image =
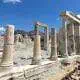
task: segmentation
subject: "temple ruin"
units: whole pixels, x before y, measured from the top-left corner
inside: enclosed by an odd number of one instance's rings
[[[60,16],[61,16],[62,20],[62,26],[60,30],[58,32],[55,28],[51,28],[51,33],[49,30],[49,26],[46,24],[40,22],[36,22],[34,25],[34,30],[35,34],[34,36],[34,40],[32,43],[31,40],[28,42],[24,41],[29,37],[24,37],[20,34],[16,35],[15,37],[14,32],[16,26],[12,25],[6,25],[6,31],[4,37],[4,43],[2,53],[0,56],[0,80],[65,80],[67,76],[69,79],[66,80],[72,80],[74,80],[75,79],[70,79],[74,77],[76,76],[72,74],[73,71],[75,75],[74,69],[75,70],[76,68],[78,72],[78,67],[80,64],[80,29],[80,18],[76,15],[68,11],[64,11],[66,12],[62,12]],[[40,30],[43,29],[44,29],[44,48],[42,51],[41,46],[41,39]],[[21,49],[23,50],[25,49],[27,51],[22,52],[21,52]],[[80,78],[78,79],[76,78],[75,80],[79,80]],[[27,49],[26,47],[28,46],[29,48]],[[25,52],[26,55],[23,55],[24,53]],[[72,75],[70,77],[69,74],[71,74]],[[20,49],[20,46],[23,47],[21,48]],[[29,43],[30,42],[32,44],[29,44]],[[33,55],[30,56],[30,54],[31,54]],[[28,44],[28,45],[25,44],[28,43]],[[23,45],[24,43],[25,45],[25,46]],[[18,45],[17,47],[15,46]],[[18,49],[20,50],[17,50]],[[29,57],[28,55],[29,54]],[[44,56],[45,55],[47,56]]]

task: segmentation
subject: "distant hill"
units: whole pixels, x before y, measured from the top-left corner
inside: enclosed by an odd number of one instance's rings
[[[15,30],[14,34],[17,35],[15,34],[19,34],[23,35],[23,37],[29,33],[24,30]]]
[[[15,30],[14,34],[17,35],[15,34],[19,34],[23,35],[23,37],[26,35],[30,36],[30,38],[34,39],[35,31],[33,30],[28,32],[24,30]],[[44,37],[44,33],[43,32],[39,32],[41,36],[42,39]]]
[[[33,31],[29,31],[28,33],[28,37],[29,36],[33,39],[34,39],[35,33],[34,29]],[[40,33],[42,40],[44,36],[44,33],[39,31],[39,35]]]

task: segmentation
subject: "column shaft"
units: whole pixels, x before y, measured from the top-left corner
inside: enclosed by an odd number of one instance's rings
[[[52,60],[56,60],[58,56],[57,55],[57,37],[55,28],[51,28],[51,54],[50,59]]]
[[[4,39],[4,45],[3,54],[1,62],[1,65],[0,66],[12,66],[13,65],[13,61],[14,47],[14,26],[12,25],[7,25],[7,27]]]
[[[41,45],[40,40],[40,36],[38,32],[39,31],[36,31],[34,40],[34,44],[33,55],[32,64],[37,65],[35,64],[40,64],[41,60]]]
[[[74,23],[72,23],[72,35],[73,47],[72,51],[73,49],[72,54],[73,55],[75,55],[76,51],[75,46],[75,41],[74,30]]]
[[[79,50],[78,48],[79,52],[78,50],[80,56],[80,23],[79,25],[79,44],[78,42],[79,46]]]
[[[68,46],[67,33],[67,22],[64,18],[62,21],[62,22],[65,29],[65,52],[64,54],[67,58],[68,54]]]
[[[46,52],[49,52],[49,33],[48,28],[47,26],[44,30],[45,33],[44,38],[44,49],[48,51]]]

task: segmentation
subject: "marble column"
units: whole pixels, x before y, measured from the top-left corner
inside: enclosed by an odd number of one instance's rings
[[[19,41],[19,35],[17,35],[19,34],[15,35],[15,43],[16,45]]]
[[[73,22],[71,28],[72,26],[72,36],[73,48],[72,46],[73,50],[72,48],[73,52],[72,50],[72,55],[75,55],[76,53],[75,42],[74,30],[74,24]]]
[[[80,23],[79,25],[79,38],[78,42],[79,40],[78,45],[78,53],[80,56]]]
[[[48,53],[49,47],[49,32],[48,27],[45,27],[44,30],[45,35],[44,36],[44,49],[47,50]]]
[[[34,43],[33,56],[32,63],[33,65],[37,65],[41,63],[41,48],[40,37],[38,27],[38,25],[36,25],[35,28],[35,34]]]
[[[6,34],[5,32],[4,41],[4,46],[2,58],[0,66],[4,67],[8,67],[13,66],[13,62],[14,48],[14,25],[7,25]]]
[[[58,58],[57,53],[57,36],[55,28],[51,28],[51,52],[50,59],[53,60],[57,60],[57,56]]]
[[[62,21],[62,24],[65,30],[64,29],[65,33],[65,51],[64,56],[67,57],[68,57],[68,45],[67,32],[67,22],[64,18]]]

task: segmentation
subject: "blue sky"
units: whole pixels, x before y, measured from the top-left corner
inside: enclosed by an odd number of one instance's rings
[[[47,24],[49,25],[49,27],[55,26],[58,29],[61,25],[60,18],[59,14],[60,16],[60,12],[65,10],[72,11],[78,13],[80,13],[80,0],[0,0],[0,25],[4,25],[3,26],[7,24],[14,24],[17,29],[19,29],[28,30],[28,31],[33,29],[34,25],[33,25],[36,20],[37,22],[37,20]]]

